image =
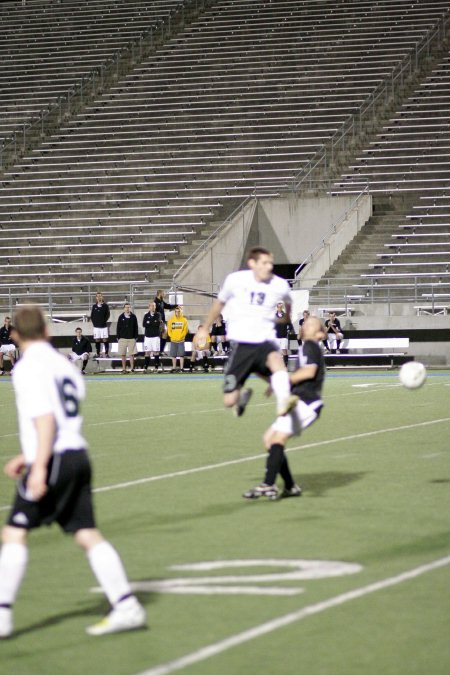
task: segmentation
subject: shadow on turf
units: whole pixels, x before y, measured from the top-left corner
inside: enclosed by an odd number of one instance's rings
[[[51,627],[59,624],[67,620],[80,617],[86,618],[86,627],[90,622],[91,617],[98,621],[109,612],[109,607],[103,600],[94,605],[80,609],[65,612],[57,614],[17,630],[15,629],[9,641],[27,634]],[[151,594],[146,592],[146,606],[151,600]],[[137,597],[140,597],[141,593],[136,593]],[[142,628],[144,631],[147,627]]]
[[[350,473],[342,472],[323,472],[319,473],[302,474],[298,479],[298,483],[302,486],[303,494],[307,493],[311,497],[323,497],[328,490],[344,487],[358,480],[360,480],[367,474],[364,472],[354,472]]]

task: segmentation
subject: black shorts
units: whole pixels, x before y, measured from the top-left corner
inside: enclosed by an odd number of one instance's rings
[[[91,487],[91,466],[87,453],[83,450],[69,450],[61,454],[54,454],[49,463],[47,480],[48,490],[44,497],[38,501],[31,501],[26,498],[26,484],[28,471],[18,483],[16,494],[10,515],[7,521],[8,525],[29,530],[45,525],[49,525],[56,521],[66,533],[73,533],[85,528],[95,528],[95,520],[93,510]]]
[[[266,364],[267,358],[270,353],[279,351],[276,343],[269,340],[264,342],[255,344],[245,343],[231,342],[231,353],[224,374],[224,384],[223,389],[224,393],[230,393],[235,390],[243,384],[252,372],[265,377],[270,377],[271,373]]]

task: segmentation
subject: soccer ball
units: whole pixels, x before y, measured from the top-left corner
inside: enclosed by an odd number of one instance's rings
[[[402,385],[408,389],[416,389],[421,387],[424,383],[427,376],[427,372],[425,366],[419,362],[411,361],[402,365],[399,372],[399,378]]]

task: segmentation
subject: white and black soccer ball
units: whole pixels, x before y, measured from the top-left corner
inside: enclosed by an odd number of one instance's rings
[[[427,372],[425,367],[421,362],[411,361],[402,365],[399,372],[399,378],[402,385],[408,389],[418,389],[425,383],[427,376]]]

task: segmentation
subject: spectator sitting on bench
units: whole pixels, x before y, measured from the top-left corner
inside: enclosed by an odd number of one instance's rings
[[[92,347],[89,339],[82,335],[82,329],[79,327],[75,329],[75,336],[72,343],[72,350],[68,356],[69,360],[73,362],[78,360],[82,360],[82,364],[81,373],[85,375],[85,369],[92,351]]]
[[[340,345],[343,338],[344,337],[342,331],[340,323],[336,316],[335,312],[329,311],[329,318],[325,322],[325,327],[327,334],[327,339],[323,342],[327,350],[334,354],[340,351]]]
[[[14,367],[16,354],[16,346],[11,337],[11,332],[14,328],[11,324],[11,320],[9,316],[5,316],[4,321],[4,326],[0,330],[0,375],[4,374],[3,366],[4,362],[4,356],[7,355],[11,363],[11,372]]]

